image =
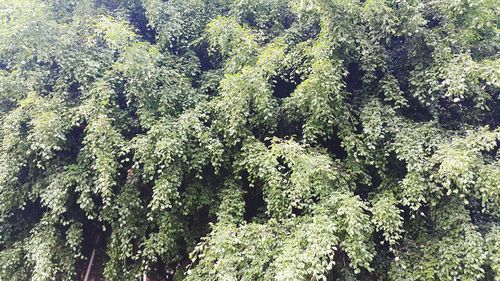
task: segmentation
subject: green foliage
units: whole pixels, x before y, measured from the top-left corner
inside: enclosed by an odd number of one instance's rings
[[[466,280],[481,280],[484,276],[485,271],[484,267],[487,255],[485,249],[483,237],[471,223],[470,218],[463,205],[457,200],[445,203],[444,206],[433,214],[433,218],[436,223],[434,238],[427,233],[421,235],[413,242],[409,244],[409,249],[402,253],[404,258],[393,265],[393,270],[394,278],[408,280],[447,280],[456,278],[460,278]]]
[[[290,0],[137,0],[117,1],[5,0],[0,2],[0,280],[75,280],[83,274],[94,246],[101,266],[91,272],[107,280],[136,280],[145,274],[152,279],[201,280],[500,280],[500,157],[500,78],[498,48],[498,2],[491,0],[396,1]]]
[[[402,238],[403,226],[403,219],[401,215],[402,210],[398,208],[396,200],[392,194],[381,194],[374,199],[373,206],[371,210],[373,215],[372,219],[373,223],[377,230],[383,232],[384,240],[386,240],[381,243],[387,242],[391,248],[390,249],[391,251],[395,250],[392,248],[397,245],[398,241]]]
[[[488,263],[492,270],[492,275],[494,276],[494,280],[498,280],[499,272],[500,268],[499,267],[500,255],[498,250],[500,245],[500,234],[498,226],[494,226],[486,235],[485,239],[486,243],[486,248],[488,255]]]

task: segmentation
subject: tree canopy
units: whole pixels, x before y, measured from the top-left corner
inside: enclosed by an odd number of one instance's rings
[[[500,7],[495,0],[4,0],[0,1],[0,280],[81,280],[93,249],[98,249],[98,267],[93,274],[107,280],[137,280],[145,274],[153,280],[412,280],[500,280]]]

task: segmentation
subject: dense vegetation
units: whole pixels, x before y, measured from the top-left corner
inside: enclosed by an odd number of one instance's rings
[[[499,4],[493,0],[124,0],[0,0],[0,280],[81,280],[94,247],[98,253],[92,274],[108,280],[137,280],[145,274],[151,279],[198,280],[500,280],[500,109]]]

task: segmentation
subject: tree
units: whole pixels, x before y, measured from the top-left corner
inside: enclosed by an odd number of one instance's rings
[[[498,27],[500,22],[497,1],[357,0],[134,0],[118,1],[2,0],[0,6],[0,280],[76,280],[84,274],[92,250],[97,250],[105,280],[136,280],[145,274],[154,279],[198,280],[500,280],[500,84]]]

